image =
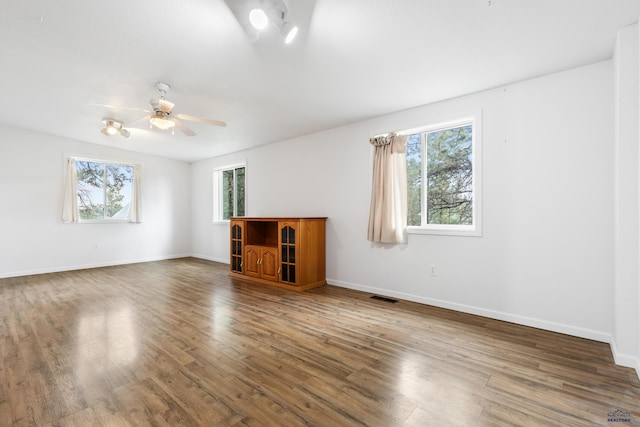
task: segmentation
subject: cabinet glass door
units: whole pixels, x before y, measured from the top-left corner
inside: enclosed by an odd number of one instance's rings
[[[281,281],[287,283],[296,284],[296,237],[297,229],[292,225],[285,225],[281,227],[281,239],[280,243],[281,247]]]
[[[231,271],[242,273],[243,269],[243,228],[240,224],[236,224],[232,223],[231,228]]]

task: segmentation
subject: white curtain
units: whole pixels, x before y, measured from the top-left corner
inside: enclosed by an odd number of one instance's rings
[[[137,164],[134,167],[134,171],[132,185],[132,191],[128,217],[130,223],[131,222],[137,223],[141,222],[141,181],[142,169],[141,165]]]
[[[66,223],[75,222],[79,221],[77,198],[77,182],[76,159],[70,156],[65,167],[65,178],[63,200],[63,205],[62,220]]]
[[[373,242],[390,243],[407,243],[407,184],[406,161],[406,142],[408,137],[394,134],[375,137],[370,139],[370,143],[375,147],[374,158],[372,191],[368,232],[368,240]]]

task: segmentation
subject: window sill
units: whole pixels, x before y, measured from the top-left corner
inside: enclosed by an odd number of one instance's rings
[[[99,224],[118,223],[126,223],[132,222],[126,219],[106,219],[104,220],[79,220],[78,223],[81,224]]]
[[[482,231],[476,227],[458,227],[454,228],[443,226],[417,227],[419,226],[409,226],[407,229],[408,234],[438,235],[449,236],[474,237],[482,237]]]

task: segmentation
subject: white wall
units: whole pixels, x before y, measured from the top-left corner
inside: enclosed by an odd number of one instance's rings
[[[166,258],[190,254],[190,165],[186,163],[134,153],[0,125],[0,277],[4,277]],[[113,224],[65,224],[61,222],[64,154],[70,154],[124,161],[141,162],[143,166],[143,224],[118,223]]]
[[[211,259],[228,261],[228,226],[212,224],[212,169],[247,158],[248,216],[327,216],[327,280],[332,284],[422,302],[608,342],[612,332],[613,222],[613,63],[608,61],[509,86],[418,108],[218,158],[192,164],[192,246],[194,254]],[[367,138],[376,133],[412,127],[455,118],[481,109],[483,114],[484,220],[482,237],[410,235],[408,245],[390,246],[373,245],[366,240],[371,181],[371,149]],[[427,265],[435,265],[437,277],[428,276]]]
[[[615,222],[615,267],[613,301],[613,334],[612,345],[617,363],[635,367],[640,376],[640,274],[639,265],[640,257],[640,188],[639,184],[640,154],[639,150],[640,76],[639,58],[640,48],[638,24],[619,30],[614,58],[615,62],[615,130],[615,202],[614,206]]]

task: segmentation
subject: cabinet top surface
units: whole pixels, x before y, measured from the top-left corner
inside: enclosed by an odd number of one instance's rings
[[[328,217],[231,217],[230,219],[231,221],[235,220],[264,221],[286,221],[309,220],[326,220]]]

